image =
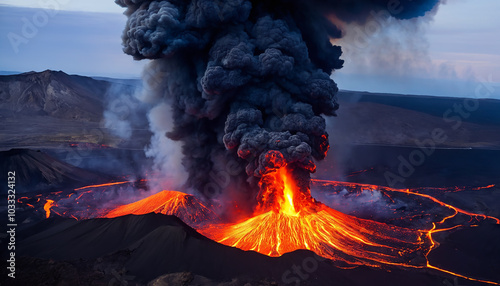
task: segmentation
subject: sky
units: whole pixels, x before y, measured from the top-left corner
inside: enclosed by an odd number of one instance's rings
[[[478,96],[476,91],[480,85],[486,83],[492,92],[482,93],[479,97],[500,98],[500,18],[497,14],[500,9],[500,0],[448,0],[436,13],[432,20],[394,21],[379,31],[367,31],[362,27],[348,27],[344,38],[335,42],[343,47],[345,64],[343,69],[334,72],[332,77],[338,84],[340,89],[411,94],[469,97]],[[28,71],[61,70],[70,74],[126,78],[139,78],[146,61],[136,61],[121,51],[121,35],[127,18],[122,14],[124,10],[111,0],[88,0],[84,1],[68,0],[0,0],[0,71],[24,72]],[[360,30],[363,34],[367,45],[355,45]]]

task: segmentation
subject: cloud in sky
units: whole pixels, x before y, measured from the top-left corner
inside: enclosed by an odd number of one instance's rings
[[[2,7],[0,11],[0,52],[2,59],[0,63],[0,70],[25,72],[33,70],[40,71],[47,69],[62,70],[68,73],[76,73],[86,75],[115,76],[123,77],[138,76],[145,63],[136,61],[122,52],[121,35],[126,22],[126,16],[119,14],[60,11],[13,7]]]
[[[349,55],[347,46],[343,57],[346,61],[345,68],[337,72],[334,76],[341,89],[364,90],[368,91],[455,96],[471,96],[478,81],[489,80],[500,83],[500,22],[496,14],[500,9],[500,0],[462,1],[450,1],[441,7],[433,21],[423,26],[418,37],[408,29],[394,29],[392,36],[400,44],[410,40],[418,44],[423,52],[421,64],[431,68],[424,68],[417,66],[408,67],[407,61],[385,69],[375,68],[371,61],[394,57],[391,48],[383,47],[386,42],[383,38],[373,37],[373,44],[379,42],[380,46],[365,50],[365,54]],[[66,72],[79,74],[122,77],[139,76],[145,62],[136,62],[122,52],[121,35],[126,23],[126,17],[122,15],[123,9],[112,1],[94,0],[79,1],[75,0],[0,0],[0,70],[9,71],[41,71],[47,69],[62,70]],[[14,49],[8,36],[10,32],[21,36],[27,21],[33,23],[36,16],[41,24],[34,36],[17,45],[18,53]],[[42,10],[39,3],[55,3],[59,5],[55,15],[49,15],[45,24],[41,14],[55,10]],[[500,98],[500,87],[497,83],[494,98]],[[25,8],[6,6],[7,5],[19,5],[39,8]],[[398,54],[404,58],[404,50]],[[393,58],[396,63],[401,59]]]
[[[73,11],[94,12],[117,13],[123,13],[124,9],[116,4],[115,4],[113,0],[84,0],[86,1],[78,0],[11,0],[0,0],[0,4],[22,7],[35,8],[48,8],[52,9],[56,7],[60,10]]]
[[[476,89],[482,82],[493,83],[495,90],[486,97],[500,98],[500,38],[498,34],[500,23],[496,12],[500,10],[500,0],[485,0],[481,1],[463,0],[461,1],[448,1],[446,5],[442,5],[432,21],[413,20],[420,21],[420,25],[415,25],[410,21],[393,24],[383,33],[370,35],[367,45],[360,48],[349,46],[349,37],[359,37],[354,32],[339,41],[344,47],[345,68],[337,72],[334,77],[339,84],[340,88],[366,91],[467,97],[474,96]]]
[[[500,21],[498,17],[498,11],[500,11],[500,1],[496,0],[489,0],[475,1],[470,0],[466,1],[450,1],[440,9],[438,16],[435,20],[429,27],[427,37],[430,44],[430,55],[433,61],[437,63],[448,63],[455,66],[459,74],[469,69],[473,71],[476,76],[480,78],[487,78],[490,74],[499,77],[495,80],[500,83],[500,38],[498,34],[500,30]]]

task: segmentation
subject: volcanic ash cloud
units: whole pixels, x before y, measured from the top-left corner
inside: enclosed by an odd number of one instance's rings
[[[338,89],[329,74],[342,67],[341,48],[330,43],[331,39],[341,37],[342,31],[329,20],[333,17],[342,22],[364,23],[371,13],[394,7],[394,0],[322,1],[249,1],[243,0],[211,1],[205,0],[175,1],[116,0],[117,4],[127,8],[128,21],[123,36],[124,52],[138,59],[154,59],[161,67],[159,82],[151,87],[161,98],[158,104],[168,104],[172,107],[173,127],[165,136],[182,143],[183,165],[189,176],[186,187],[209,195],[207,187],[215,184],[226,190],[231,184],[221,184],[216,175],[228,171],[228,162],[236,162],[243,167],[240,173],[231,175],[231,181],[239,183],[238,190],[256,190],[261,177],[284,166],[294,169],[293,175],[307,184],[310,174],[316,170],[314,160],[322,160],[326,155],[329,145],[324,116],[333,116],[338,106],[335,96]],[[400,9],[393,13],[394,17],[404,19],[423,15],[437,5],[438,0],[416,1],[398,1]]]

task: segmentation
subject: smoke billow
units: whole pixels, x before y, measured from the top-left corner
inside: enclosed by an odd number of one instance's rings
[[[128,21],[123,36],[124,52],[138,59],[154,59],[161,68],[151,72],[160,74],[158,83],[151,88],[160,99],[157,104],[168,104],[171,108],[173,124],[166,137],[182,143],[183,165],[189,176],[186,187],[208,194],[213,192],[214,183],[222,189],[232,185],[219,179],[225,174],[231,174],[231,181],[239,182],[241,190],[254,190],[262,176],[286,165],[294,169],[294,174],[308,182],[309,174],[315,171],[315,161],[325,158],[329,145],[324,116],[334,116],[338,106],[335,96],[338,89],[330,74],[343,66],[341,47],[330,44],[332,39],[341,37],[343,32],[335,22],[363,24],[372,12],[388,10],[392,17],[403,19],[421,16],[435,7],[439,0],[334,0],[327,1],[275,0],[176,0],[162,1],[140,0],[116,0],[117,4],[127,8]],[[246,172],[235,173],[228,170],[229,162],[238,162]]]

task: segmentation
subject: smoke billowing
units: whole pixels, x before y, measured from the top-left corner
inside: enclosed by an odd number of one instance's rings
[[[338,107],[335,96],[338,89],[329,74],[342,67],[341,48],[331,44],[331,40],[343,36],[338,22],[363,24],[373,12],[386,11],[395,18],[404,19],[421,16],[435,7],[439,0],[370,0],[303,1],[295,0],[266,1],[262,0],[202,0],[180,1],[116,0],[117,4],[127,8],[128,21],[123,36],[124,52],[138,59],[154,59],[160,67],[150,72],[158,74],[158,82],[150,87],[159,99],[156,104],[168,104],[172,110],[172,129],[165,134],[169,138],[182,143],[182,164],[188,173],[187,187],[210,195],[236,184],[240,190],[256,189],[257,183],[263,175],[286,165],[294,169],[297,176],[307,180],[315,168],[315,161],[325,158],[329,145],[324,116],[333,116]],[[234,172],[235,165],[244,166],[240,172]]]

